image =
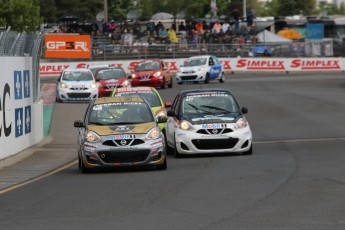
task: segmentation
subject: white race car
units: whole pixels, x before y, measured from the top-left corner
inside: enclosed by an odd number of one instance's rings
[[[176,158],[182,154],[189,155],[193,154],[230,153],[241,153],[247,155],[252,154],[252,133],[248,122],[244,115],[248,110],[244,107],[241,108],[233,95],[228,90],[222,89],[197,89],[195,90],[189,90],[180,92],[176,97],[171,108],[167,113],[168,117],[168,121],[166,127],[166,138],[168,150],[173,151]]]
[[[56,88],[56,102],[73,101],[89,101],[98,97],[98,83],[96,83],[95,79],[92,73],[89,69],[83,68],[78,68],[74,69],[70,68],[72,69],[67,69],[63,70],[58,80]]]
[[[210,80],[218,80],[222,83],[225,81],[224,68],[222,64],[217,57],[208,55],[201,56],[194,56],[187,59],[177,72],[176,75],[176,83],[181,84],[188,82],[195,82],[193,83],[202,82],[209,83]]]

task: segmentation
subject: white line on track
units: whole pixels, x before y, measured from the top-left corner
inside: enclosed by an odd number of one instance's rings
[[[289,143],[306,142],[313,142],[330,141],[345,141],[345,137],[339,137],[337,138],[324,138],[306,139],[297,139],[285,140],[281,140],[263,141],[253,141],[253,144],[268,144],[285,143]]]

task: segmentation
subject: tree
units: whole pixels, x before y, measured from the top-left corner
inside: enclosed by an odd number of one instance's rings
[[[24,31],[31,32],[37,31],[39,27],[40,23],[40,11],[39,0],[1,0],[0,16],[0,20],[6,27],[10,26],[12,30],[15,30],[20,32]]]
[[[304,1],[296,0],[279,0],[278,13],[278,15],[283,16],[299,15],[300,14],[307,15],[311,15],[315,12],[316,2],[315,0],[302,0]]]

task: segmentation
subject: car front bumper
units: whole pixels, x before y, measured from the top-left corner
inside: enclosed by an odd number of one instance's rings
[[[177,151],[181,154],[197,154],[224,153],[239,153],[248,151],[251,147],[252,143],[252,133],[248,125],[247,127],[240,129],[233,129],[233,132],[221,134],[205,134],[198,133],[195,131],[185,131],[178,128],[175,133],[175,138]],[[210,133],[213,131],[210,129]]]
[[[57,92],[57,97],[62,101],[89,101],[98,97],[98,89],[77,90],[70,89],[58,89]]]
[[[198,71],[196,72],[192,72],[188,73],[180,72],[176,73],[176,80],[178,83],[193,82],[201,82],[205,80],[207,72],[203,71]]]
[[[164,164],[166,160],[166,155],[164,137],[153,140],[149,140],[141,144],[135,144],[134,146],[109,146],[109,140],[107,140],[108,145],[104,145],[105,141],[103,139],[101,143],[95,143],[85,142],[81,144],[80,148],[81,158],[86,168],[94,168],[117,167],[123,167],[151,165],[155,166]],[[137,137],[136,143],[140,142]]]

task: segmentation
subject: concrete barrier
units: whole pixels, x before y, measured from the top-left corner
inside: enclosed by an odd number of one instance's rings
[[[43,140],[43,102],[33,103],[32,58],[30,57],[0,57],[0,160],[16,154],[25,149],[34,145]]]

